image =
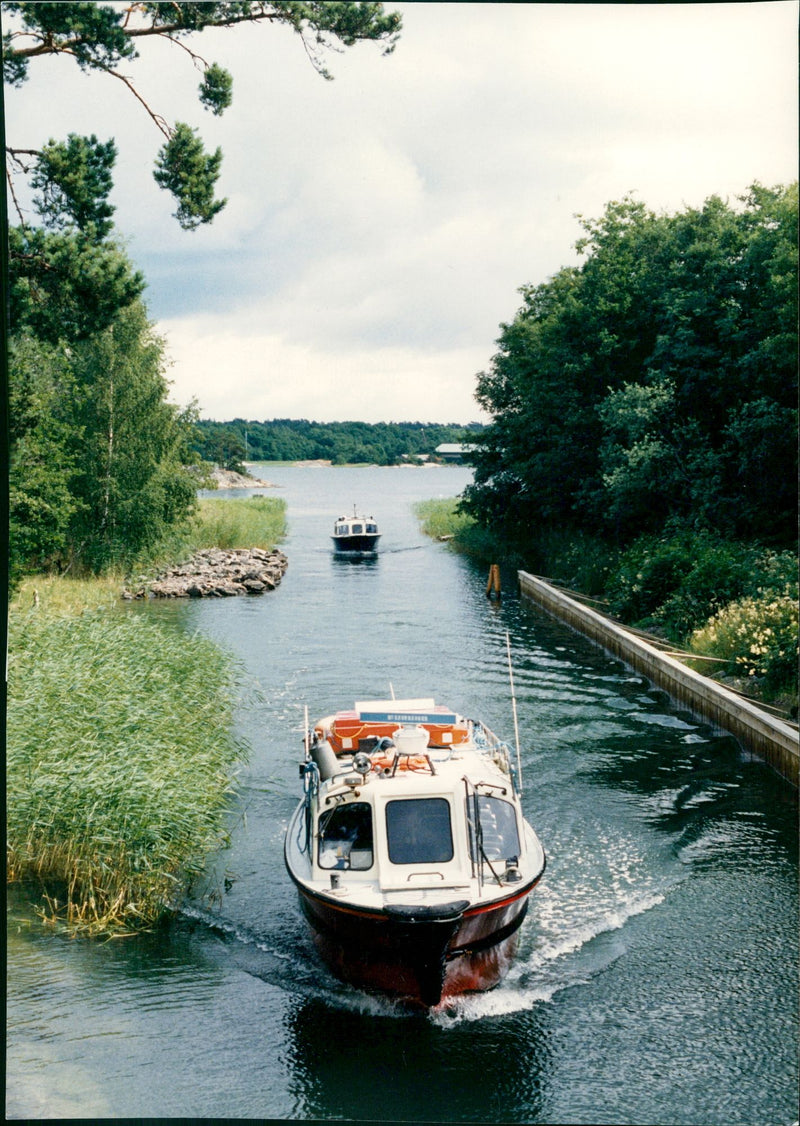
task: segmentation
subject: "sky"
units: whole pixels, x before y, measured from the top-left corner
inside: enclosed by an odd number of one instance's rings
[[[148,281],[145,299],[151,319],[166,342],[172,399],[183,406],[196,399],[202,418],[487,422],[474,398],[477,373],[489,368],[502,323],[512,321],[522,301],[518,291],[580,261],[573,247],[582,232],[579,216],[599,219],[608,203],[630,193],[654,211],[674,213],[718,195],[732,203],[755,181],[771,186],[798,178],[797,1],[760,3],[606,4],[388,3],[403,14],[403,32],[393,55],[368,42],[327,56],[333,82],[320,78],[291,29],[258,25],[204,33],[190,45],[234,74],[233,105],[218,119],[202,109],[196,97],[199,76],[186,52],[167,43],[141,41],[141,59],[121,67],[155,113],[198,127],[207,147],[225,152],[218,192],[229,200],[212,225],[185,233],[172,216],[175,201],[152,180],[153,161],[164,139],[121,81],[82,74],[67,58],[33,60],[28,83],[5,94],[6,144],[28,149],[77,131],[118,142],[114,216],[130,257]]]

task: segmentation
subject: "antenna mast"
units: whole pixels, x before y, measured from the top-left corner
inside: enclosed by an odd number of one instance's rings
[[[520,745],[517,711],[510,646],[510,636],[508,630],[506,633],[506,640],[512,707],[515,737],[517,764],[517,775],[518,787],[520,794],[522,791],[522,779]]]

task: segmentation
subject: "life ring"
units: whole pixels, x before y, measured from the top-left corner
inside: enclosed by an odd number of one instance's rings
[[[370,756],[373,767],[378,773],[384,770],[391,770],[394,766],[397,757],[398,761],[396,769],[402,771],[431,771],[431,763],[426,755],[407,755],[402,753],[397,756],[388,756],[379,754]]]

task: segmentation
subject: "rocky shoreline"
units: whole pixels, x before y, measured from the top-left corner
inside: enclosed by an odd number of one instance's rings
[[[215,467],[211,474],[218,488],[272,488],[276,487],[273,483],[252,476],[248,473],[243,474],[230,470]]]
[[[198,551],[190,559],[159,574],[154,581],[133,591],[127,589],[122,592],[122,599],[226,597],[266,593],[279,585],[288,566],[288,559],[281,551],[257,548],[243,549],[228,549],[212,548]]]

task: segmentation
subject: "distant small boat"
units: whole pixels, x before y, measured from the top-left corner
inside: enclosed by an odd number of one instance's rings
[[[301,767],[304,794],[288,826],[284,857],[319,954],[336,976],[360,989],[386,994],[411,1007],[428,1009],[453,995],[490,989],[500,981],[513,959],[530,894],[545,869],[545,853],[535,832],[523,817],[517,783],[507,747],[486,727],[425,699],[358,701],[353,709],[323,718],[306,734],[306,758]]]
[[[332,538],[336,552],[365,554],[376,551],[380,535],[379,528],[372,515],[368,518],[358,515],[355,505],[352,516],[339,516],[335,523]]]

